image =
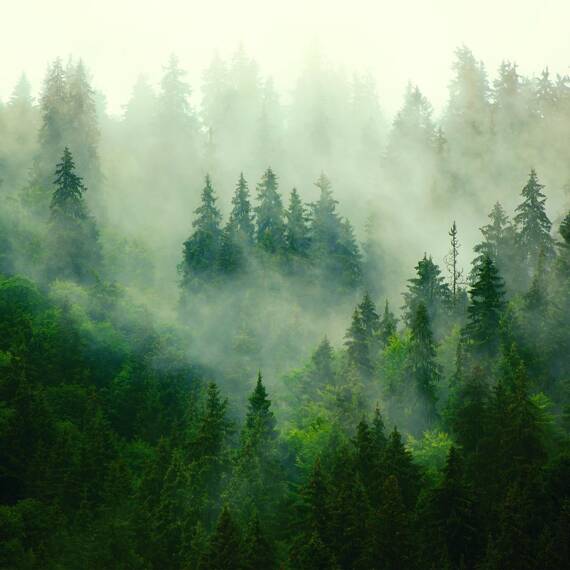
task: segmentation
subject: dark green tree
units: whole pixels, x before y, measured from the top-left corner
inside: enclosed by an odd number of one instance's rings
[[[310,240],[308,224],[308,217],[303,204],[296,189],[294,187],[290,196],[289,206],[285,214],[286,221],[285,238],[287,252],[290,254],[304,257],[308,255],[310,244]]]
[[[465,335],[477,352],[491,356],[497,353],[499,338],[499,326],[501,317],[505,307],[504,294],[504,284],[492,258],[486,255],[483,259],[477,271],[474,282],[470,290],[471,301],[468,310],[468,322],[464,330]]]
[[[229,226],[237,239],[239,244],[243,246],[249,246],[253,245],[255,232],[254,218],[250,201],[250,196],[247,182],[241,172],[240,177],[236,186],[235,192],[232,198],[232,209],[230,213]]]
[[[416,396],[418,409],[424,411],[423,415],[425,423],[429,425],[435,421],[437,396],[436,391],[441,375],[439,366],[436,361],[436,351],[426,306],[421,301],[417,306],[410,328],[411,335],[408,359],[408,369]]]
[[[545,211],[546,197],[542,191],[544,186],[539,183],[536,171],[532,169],[527,183],[522,191],[523,202],[516,209],[514,220],[517,228],[517,242],[520,252],[530,271],[535,270],[539,254],[541,250],[547,258],[552,258],[554,254],[554,240],[550,234],[552,225]]]
[[[380,322],[379,336],[383,346],[386,347],[391,337],[395,335],[397,331],[397,323],[398,321],[393,312],[390,310],[388,300],[386,300],[384,310]]]
[[[89,216],[83,195],[86,190],[81,177],[76,174],[74,161],[70,151],[66,146],[61,161],[56,167],[54,183],[55,187],[50,206],[48,265],[47,270],[48,276],[87,282],[94,279],[95,275],[100,271],[101,261],[101,252],[98,240],[98,231],[93,219]]]
[[[278,184],[277,177],[270,167],[265,172],[257,188],[258,205],[255,209],[257,228],[257,244],[265,252],[274,254],[282,251],[285,243],[285,231],[284,214],[281,196],[278,191]]]
[[[213,276],[216,270],[222,235],[222,231],[220,227],[221,214],[215,204],[217,199],[209,176],[206,176],[205,183],[201,197],[201,205],[195,210],[196,218],[193,222],[194,233],[183,243],[183,259],[180,269],[182,274],[183,284],[187,286],[191,284],[197,279],[202,279]]]
[[[436,329],[439,324],[449,304],[451,293],[442,275],[439,267],[433,262],[432,258],[424,254],[424,257],[420,260],[415,268],[417,276],[408,281],[407,291],[404,294],[404,317],[408,326],[414,317],[419,303],[423,303],[427,309],[430,321]]]
[[[206,560],[201,563],[199,567],[208,570],[242,570],[242,552],[241,533],[229,510],[227,504],[222,510],[215,529],[210,539]]]

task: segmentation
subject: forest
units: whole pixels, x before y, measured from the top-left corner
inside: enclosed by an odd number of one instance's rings
[[[159,86],[141,75],[120,115],[110,113],[85,60],[74,58],[51,60],[37,98],[25,74],[0,106],[0,567],[8,569],[337,570],[544,570],[570,567],[570,79],[543,69],[525,77],[510,60],[491,72],[465,45],[456,50],[446,107],[438,114],[416,85],[409,83],[397,114],[391,119],[382,110],[381,92],[371,74],[348,74],[315,50],[307,55],[292,94],[282,94],[242,45],[228,58],[216,55],[195,87],[174,55],[165,62]]]

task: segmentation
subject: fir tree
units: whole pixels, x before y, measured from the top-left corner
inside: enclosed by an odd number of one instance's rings
[[[390,310],[388,300],[386,300],[383,314],[382,315],[380,323],[379,335],[383,346],[385,347],[388,345],[390,338],[396,334],[397,330],[397,319],[392,311]]]
[[[83,282],[92,280],[100,269],[101,261],[101,253],[96,225],[88,213],[83,196],[86,189],[83,185],[82,178],[75,173],[75,164],[70,151],[66,146],[61,161],[56,168],[55,188],[50,205],[50,227],[48,259],[48,276],[77,280]]]
[[[215,204],[217,199],[209,176],[206,176],[205,183],[201,197],[201,205],[195,210],[196,218],[193,223],[194,232],[184,243],[183,250],[183,261],[181,265],[183,284],[187,286],[195,280],[213,275],[216,269],[221,242],[222,232],[220,227],[221,215]]]
[[[252,210],[250,202],[248,184],[241,172],[240,177],[238,181],[232,201],[232,209],[230,213],[229,223],[229,227],[236,237],[241,247],[253,245],[254,239],[255,229]]]
[[[404,293],[404,299],[405,303],[403,308],[405,312],[405,319],[408,325],[410,324],[420,303],[424,304],[428,312],[430,322],[436,326],[444,315],[445,311],[450,299],[450,291],[441,274],[440,268],[433,262],[432,258],[424,254],[424,258],[420,260],[415,268],[417,276],[408,281],[408,291]]]
[[[272,570],[277,568],[274,550],[272,545],[266,537],[259,520],[258,516],[254,515],[247,527],[243,543],[243,563],[241,567],[244,570],[255,570],[262,569]]]
[[[228,507],[224,506],[222,510],[215,529],[210,539],[209,544],[207,558],[199,567],[205,570],[241,570],[242,566],[242,548],[240,532],[232,516]]]
[[[499,323],[505,306],[504,297],[504,285],[493,260],[485,255],[477,272],[476,279],[470,290],[471,303],[468,308],[468,322],[464,330],[466,336],[477,351],[491,355],[495,354],[498,348],[499,330]]]
[[[436,414],[436,387],[440,379],[440,371],[436,359],[436,351],[426,306],[420,302],[417,307],[416,312],[410,326],[411,337],[408,361],[409,371],[419,403],[419,409],[425,409],[424,419],[428,425],[434,421]]]
[[[309,230],[307,225],[308,217],[303,204],[296,189],[294,187],[290,196],[289,206],[285,214],[286,222],[285,237],[285,241],[288,254],[304,257],[308,255],[310,244]]]
[[[255,209],[257,226],[257,242],[259,247],[264,251],[275,254],[282,251],[285,243],[285,232],[284,215],[281,197],[278,191],[278,186],[277,177],[270,167],[265,172],[260,183],[257,185],[258,197],[258,205]]]
[[[542,250],[547,258],[552,258],[554,254],[554,241],[550,234],[552,225],[545,211],[546,198],[542,191],[544,187],[538,180],[535,170],[532,169],[527,183],[522,191],[523,201],[516,209],[516,214],[514,220],[517,227],[517,242],[521,253],[530,270],[534,270],[539,255]]]

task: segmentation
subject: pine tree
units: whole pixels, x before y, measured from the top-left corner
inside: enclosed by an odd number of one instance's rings
[[[257,570],[262,569],[272,570],[277,568],[274,549],[272,545],[265,535],[260,522],[258,516],[254,515],[247,527],[243,543],[243,563],[240,569],[247,570]]]
[[[552,225],[545,211],[546,198],[542,191],[544,186],[539,183],[536,171],[532,169],[527,183],[522,191],[523,201],[516,209],[516,214],[514,220],[517,227],[517,242],[522,256],[530,271],[534,270],[541,250],[547,258],[552,258],[554,254],[554,241],[550,234]]]
[[[66,146],[61,161],[56,168],[55,188],[50,205],[50,228],[47,272],[50,277],[76,280],[83,282],[92,280],[100,269],[101,263],[101,253],[96,225],[88,213],[83,196],[86,189],[83,185],[82,178],[75,173],[75,164],[70,151]]]
[[[286,222],[285,237],[286,249],[289,254],[304,257],[308,255],[310,244],[310,239],[308,225],[308,217],[303,204],[296,189],[294,187],[290,196],[289,206],[285,214]]]
[[[240,532],[238,527],[234,521],[229,509],[226,504],[222,510],[215,529],[210,539],[209,544],[207,558],[199,567],[205,570],[241,570],[242,566],[242,548]]]
[[[327,337],[323,339],[311,357],[311,370],[309,375],[310,389],[311,394],[328,386],[336,384],[336,376],[334,368],[334,350]]]
[[[240,177],[238,181],[232,201],[232,209],[230,213],[229,226],[236,237],[240,245],[245,246],[253,245],[254,240],[255,228],[252,210],[250,202],[248,184],[241,172]]]
[[[351,289],[357,286],[361,282],[362,272],[360,253],[352,227],[348,221],[341,219],[336,210],[337,202],[333,196],[331,182],[323,172],[315,183],[320,192],[318,201],[312,205],[311,226],[311,257],[320,269],[326,278],[333,279],[346,289]]]
[[[206,176],[205,183],[201,197],[201,205],[195,210],[196,218],[193,223],[194,232],[184,243],[183,258],[181,269],[184,285],[188,286],[196,279],[211,277],[216,270],[221,241],[222,233],[220,226],[221,215],[215,204],[217,199],[209,176]]]
[[[452,568],[460,568],[462,563],[471,563],[478,559],[480,530],[476,518],[473,493],[466,479],[464,471],[463,460],[458,450],[452,446],[449,451],[443,473],[443,481],[431,492],[427,502],[423,531],[426,535],[424,540],[426,549],[425,558],[432,561],[437,568],[443,562],[448,561]]]
[[[458,268],[459,249],[460,245],[458,239],[458,234],[456,222],[454,220],[449,232],[451,249],[446,259],[446,261],[451,280],[451,296],[452,302],[455,306],[458,300],[460,285],[461,285],[462,271]]]
[[[505,307],[504,296],[504,284],[493,261],[489,256],[485,256],[477,270],[476,279],[470,290],[471,303],[468,308],[468,322],[464,330],[465,335],[470,341],[473,347],[479,352],[493,356],[498,348],[500,318]]]
[[[436,387],[439,382],[441,374],[436,359],[436,351],[427,310],[424,304],[420,302],[417,307],[416,312],[410,326],[411,337],[408,360],[409,373],[414,386],[419,408],[425,410],[424,414],[425,422],[429,425],[434,421],[436,414]]]
[[[404,293],[404,307],[406,324],[410,324],[420,303],[424,304],[428,312],[430,322],[436,327],[439,323],[440,319],[444,316],[446,308],[449,303],[451,294],[449,288],[445,282],[440,269],[433,261],[432,258],[424,254],[424,257],[420,260],[415,268],[418,276],[408,280],[408,291]]]
[[[382,490],[380,505],[373,521],[373,560],[378,561],[382,568],[402,568],[410,569],[415,568],[414,544],[411,523],[411,517],[403,499],[399,482],[397,476],[391,475],[385,479]]]
[[[278,191],[278,186],[277,177],[270,167],[265,172],[260,183],[257,185],[258,199],[258,205],[255,209],[257,226],[257,244],[263,251],[274,254],[282,251],[285,243],[285,232],[284,215],[281,197]]]
[[[395,426],[389,436],[384,455],[384,464],[387,477],[392,475],[396,478],[405,508],[408,510],[414,509],[421,485],[421,473],[418,467],[414,462],[411,454],[404,446],[400,433]]]
[[[65,147],[61,162],[57,164],[54,183],[56,188],[53,194],[50,206],[51,212],[53,217],[60,217],[80,219],[85,219],[87,214],[83,198],[83,194],[86,189],[83,183],[82,178],[75,173],[75,163],[68,147]]]
[[[392,311],[390,310],[388,300],[386,300],[383,314],[380,322],[380,326],[379,335],[383,346],[386,347],[391,337],[395,335],[397,331],[397,319]]]
[[[356,307],[353,313],[351,324],[345,335],[345,344],[347,348],[348,359],[350,364],[355,367],[358,371],[365,375],[370,375],[372,371],[373,367],[370,354],[370,347],[368,333],[365,327],[359,307]]]

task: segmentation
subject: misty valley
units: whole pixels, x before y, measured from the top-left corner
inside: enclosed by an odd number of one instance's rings
[[[419,87],[410,82],[394,118],[383,111],[382,90],[371,74],[346,71],[317,49],[308,52],[291,91],[280,90],[243,46],[227,57],[216,55],[194,86],[175,55],[165,62],[158,86],[141,74],[120,114],[110,112],[87,62],[75,57],[50,61],[42,84],[34,87],[23,74],[9,98],[0,101],[0,569],[347,570],[521,570],[570,568],[570,77],[541,70],[527,77],[509,60],[490,72],[465,45],[455,51],[447,104],[437,113]]]

